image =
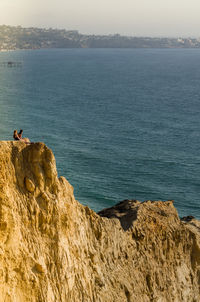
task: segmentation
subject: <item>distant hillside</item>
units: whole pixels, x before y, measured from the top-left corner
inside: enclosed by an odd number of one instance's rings
[[[161,38],[139,37],[122,36],[118,34],[114,35],[84,35],[75,30],[44,29],[40,28],[24,28],[20,26],[14,27],[12,26],[0,25],[0,51],[6,50],[29,49],[54,48],[200,48],[200,39],[188,38]]]

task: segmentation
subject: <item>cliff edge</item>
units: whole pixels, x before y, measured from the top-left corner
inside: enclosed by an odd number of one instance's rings
[[[8,142],[0,141],[0,301],[5,302],[134,302],[147,302],[151,301],[162,302],[175,301],[196,302],[200,301],[200,222],[193,219],[181,221],[172,202],[148,201],[141,203],[134,200],[126,200],[111,208],[102,211],[98,214],[77,202],[74,197],[72,187],[64,177],[58,178],[55,161],[52,151],[42,143],[37,143],[29,145],[21,142]]]

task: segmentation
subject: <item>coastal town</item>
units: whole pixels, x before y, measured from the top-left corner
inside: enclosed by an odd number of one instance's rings
[[[53,29],[37,28],[32,27],[28,28],[24,28],[20,26],[14,26],[0,25],[0,51],[4,51],[26,49],[62,48],[200,48],[200,38],[187,38],[179,37],[175,38],[157,37],[147,37],[123,36],[118,34],[110,35],[87,35],[79,33],[77,30]]]

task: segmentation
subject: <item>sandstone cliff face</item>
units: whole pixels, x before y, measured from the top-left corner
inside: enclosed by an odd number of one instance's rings
[[[97,214],[87,207],[83,206],[76,201],[73,194],[73,189],[64,177],[58,178],[53,153],[42,143],[27,145],[21,142],[0,142],[0,301],[7,302],[116,302],[182,301],[200,302],[200,222],[193,220],[186,222],[180,221],[172,202],[151,202],[125,201],[112,208]]]

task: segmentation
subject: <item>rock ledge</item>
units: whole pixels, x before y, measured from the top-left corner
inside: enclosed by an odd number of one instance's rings
[[[3,302],[112,302],[148,302],[152,301],[161,302],[180,301],[191,302],[200,301],[200,222],[193,218],[180,220],[173,205],[173,201],[151,201],[141,202],[134,200],[126,200],[111,208],[103,210],[98,214],[77,202],[74,197],[72,187],[64,177],[58,178],[55,161],[52,151],[42,143],[37,143],[30,145],[20,142],[6,142],[0,141],[0,297]]]

